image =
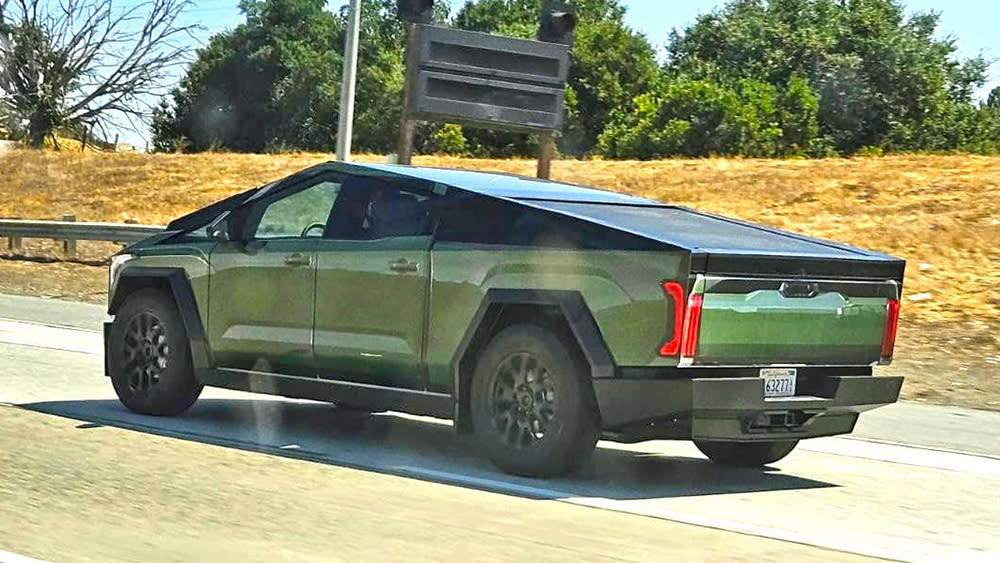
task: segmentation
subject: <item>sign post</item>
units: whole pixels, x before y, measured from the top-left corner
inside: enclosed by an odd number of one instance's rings
[[[415,122],[410,116],[410,96],[411,82],[410,77],[413,70],[415,45],[417,31],[415,23],[407,23],[406,71],[406,79],[403,86],[403,104],[402,108],[399,138],[396,163],[407,165],[411,164],[415,126]]]
[[[556,147],[555,144],[555,135],[551,132],[545,132],[540,135],[540,150],[537,168],[537,172],[536,176],[541,179],[549,179],[551,170],[551,162],[554,157]]]

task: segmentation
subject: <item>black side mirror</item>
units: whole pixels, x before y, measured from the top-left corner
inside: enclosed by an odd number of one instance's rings
[[[248,214],[249,208],[244,206],[240,206],[232,210],[226,218],[225,221],[227,229],[228,241],[245,242],[250,238],[246,232],[245,225]]]

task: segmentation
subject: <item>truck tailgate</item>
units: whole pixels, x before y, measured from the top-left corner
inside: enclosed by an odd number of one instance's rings
[[[703,284],[699,337],[694,363],[701,365],[799,364],[857,365],[877,363],[881,358],[889,301],[899,298],[896,282],[854,282],[830,280],[762,279],[705,276]]]

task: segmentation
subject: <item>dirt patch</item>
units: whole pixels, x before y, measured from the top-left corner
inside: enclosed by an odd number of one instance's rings
[[[1000,410],[1000,321],[984,327],[971,323],[921,323],[906,322],[901,325],[898,337],[895,358],[890,366],[875,369],[877,374],[905,376],[902,398],[922,402]]]
[[[73,301],[101,304],[105,303],[107,298],[107,267],[98,266],[69,262],[57,262],[51,263],[9,259],[5,257],[0,257],[0,293],[62,299]]]

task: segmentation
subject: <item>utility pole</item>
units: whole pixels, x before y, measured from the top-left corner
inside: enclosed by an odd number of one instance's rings
[[[345,50],[343,58],[343,66],[337,144],[337,159],[343,161],[350,161],[351,141],[353,126],[356,75],[357,71],[358,47],[361,5],[361,0],[351,0],[350,5],[346,31]]]

